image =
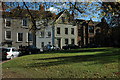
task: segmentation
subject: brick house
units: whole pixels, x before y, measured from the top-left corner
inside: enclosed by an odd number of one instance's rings
[[[95,42],[94,38],[96,34],[96,30],[97,32],[99,29],[99,32],[101,28],[97,26],[96,25],[100,22],[94,22],[90,19],[91,20],[86,20],[76,19],[76,22],[78,30],[78,44],[79,46],[83,46],[88,44],[92,44],[95,43],[94,40]]]

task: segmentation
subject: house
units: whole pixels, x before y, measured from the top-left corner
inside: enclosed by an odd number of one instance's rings
[[[51,16],[53,18],[52,14],[53,15],[50,11],[46,11],[44,10],[44,6],[42,5],[39,6],[39,10],[29,10],[29,12],[25,9],[21,8],[18,4],[18,7],[15,8],[10,10],[10,12],[8,12],[4,10],[3,11],[4,7],[0,7],[1,10],[0,10],[2,14],[1,15],[3,16],[0,16],[1,18],[0,17],[0,22],[2,26],[0,26],[0,40],[1,46],[12,47],[10,46],[18,48],[22,45],[23,46],[32,45],[36,44],[36,39],[37,32],[39,32],[39,31],[38,27],[33,23],[33,18],[35,23],[36,22],[43,21],[46,17],[48,21],[49,19],[50,21]],[[46,29],[45,30],[46,32],[48,30],[48,32],[46,40],[51,36],[51,32],[50,34],[49,29]],[[43,28],[39,30],[44,30]],[[36,34],[32,33],[35,32]],[[37,43],[41,43],[39,42],[37,42]],[[30,12],[31,14],[28,13]],[[32,14],[32,19],[31,17]],[[42,33],[41,35],[43,35]]]
[[[36,36],[36,47],[38,48],[42,48],[46,45],[48,44],[52,45],[52,26],[46,26],[45,29],[43,29],[39,31],[37,31]]]
[[[56,18],[54,22],[55,22],[54,29],[54,37],[55,41],[54,39],[54,45],[60,47],[61,49],[63,45],[64,46],[68,44],[73,44],[77,45],[77,33],[78,35],[77,30],[77,26],[73,24],[73,20],[72,22],[73,18],[72,20],[70,13],[66,10],[65,10],[61,12],[60,12]]]
[[[62,48],[62,46],[66,46],[68,44],[73,44],[77,45],[77,33],[78,35],[77,30],[77,26],[73,25],[71,21],[70,23],[70,14],[67,10],[63,10],[65,11],[60,12],[56,17],[54,21],[50,25],[46,26],[44,30],[40,31],[36,34],[38,34],[36,37],[36,44],[38,48],[41,48],[46,45],[49,44],[53,45],[57,47]]]
[[[30,31],[29,32],[30,23],[31,25],[29,18],[24,16],[17,16],[17,15],[14,11],[14,13],[3,11],[2,10],[2,15],[0,19],[1,19],[0,21],[2,26],[0,26],[0,30],[2,31],[0,31],[2,35],[0,35],[1,39],[0,41],[1,45],[1,46],[8,47],[14,47],[19,48],[22,44],[23,46],[28,45],[32,45],[32,35]]]
[[[78,30],[78,44],[79,46],[83,46],[89,44],[94,44],[95,43],[95,39],[94,38],[97,32],[101,32],[100,31],[101,28],[97,26],[95,26],[99,23],[97,22],[93,22],[91,19],[89,20],[76,19],[77,26]]]

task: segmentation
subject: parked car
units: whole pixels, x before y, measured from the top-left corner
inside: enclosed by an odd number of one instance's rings
[[[79,49],[80,47],[74,44],[69,44],[67,45],[62,47],[62,49],[66,50],[69,49]]]
[[[0,60],[4,60],[8,58],[6,57],[7,55],[6,51],[7,53],[7,49],[2,47],[0,47]]]
[[[92,44],[88,44],[82,47],[83,48],[94,48],[101,47],[101,45]]]
[[[60,50],[60,48],[53,45],[47,45],[43,47],[43,51],[49,51]]]
[[[2,55],[2,59],[12,59],[19,56],[20,52],[14,47],[10,47],[8,48],[1,48],[2,53],[1,51]]]
[[[36,54],[38,53],[43,50],[39,49],[36,47],[32,45],[28,45],[30,46],[21,46],[19,49],[20,53],[21,51],[21,55]]]

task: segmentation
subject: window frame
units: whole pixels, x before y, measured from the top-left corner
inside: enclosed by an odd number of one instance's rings
[[[72,39],[71,40],[71,44],[74,44],[75,44],[75,43],[75,39]],[[74,41],[74,43],[72,43],[72,40]]]
[[[44,42],[41,42],[41,47],[42,49],[45,45]],[[43,43],[43,44],[42,45],[42,43]]]
[[[65,28],[65,34],[68,35],[68,28]],[[66,30],[67,30],[67,31],[66,32]]]
[[[47,37],[49,37],[50,38],[52,36],[50,31],[48,32],[47,33]],[[50,36],[49,35],[50,32]]]
[[[12,31],[10,31],[11,33],[10,37],[11,36],[10,38],[7,38],[7,31],[5,31],[5,40],[12,40]]]
[[[23,18],[22,21],[22,25],[23,27],[27,27],[28,25],[28,19],[27,18]],[[26,25],[24,25],[24,20],[26,20]]]
[[[11,26],[11,19],[5,19],[5,27],[10,28]],[[10,26],[8,26],[6,25],[7,21],[10,21],[9,25],[10,23]]]
[[[28,32],[27,35],[27,42],[32,42],[33,40],[34,39],[30,40],[29,39],[29,34],[31,34],[31,35],[33,34]],[[32,37],[33,37],[33,36],[32,35]]]
[[[69,38],[68,40],[66,37],[65,42],[66,45],[69,44]],[[66,42],[67,39],[67,44]]]
[[[23,42],[23,32],[22,35],[22,41],[19,41],[18,37],[19,39],[19,35],[18,35],[20,32],[17,33],[17,42]]]
[[[59,34],[61,34],[61,30],[60,27],[57,27],[57,34],[61,35]],[[58,34],[58,30],[59,28],[59,32]]]
[[[75,33],[75,32],[74,28],[71,28],[71,34],[74,35]],[[73,30],[73,31],[72,32],[72,30]]]
[[[94,34],[94,26],[92,26],[88,26],[88,30],[90,34]],[[93,29],[90,28],[92,27]],[[92,30],[93,32],[90,31]]]

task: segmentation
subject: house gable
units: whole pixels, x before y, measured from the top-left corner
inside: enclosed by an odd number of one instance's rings
[[[71,19],[72,19],[70,14],[67,10],[63,10],[65,11],[60,12],[57,16],[55,20],[55,23],[66,24],[70,23]]]

